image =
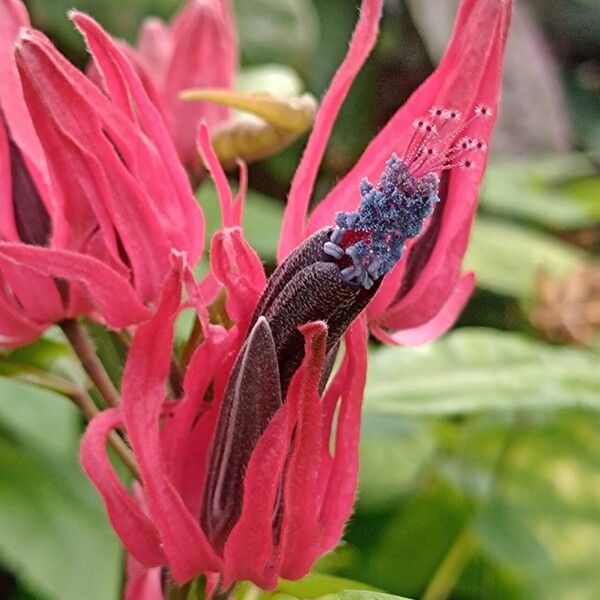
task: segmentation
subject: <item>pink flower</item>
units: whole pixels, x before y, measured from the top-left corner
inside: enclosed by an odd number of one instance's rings
[[[499,95],[501,64],[511,8],[511,0],[463,0],[451,43],[438,69],[378,135],[358,163],[307,219],[306,213],[319,163],[340,105],[376,39],[383,0],[364,0],[349,52],[328,90],[292,186],[280,242],[281,265],[267,282],[259,258],[245,241],[240,225],[246,173],[243,169],[240,195],[234,199],[210,143],[207,126],[200,129],[198,146],[220,194],[223,226],[211,243],[211,274],[197,287],[181,262],[168,279],[156,314],[137,329],[123,378],[122,408],[107,410],[92,421],[84,437],[81,452],[83,466],[103,497],[113,525],[129,552],[128,598],[161,598],[160,569],[167,567],[177,583],[204,574],[224,591],[237,580],[248,579],[267,589],[275,588],[278,576],[295,579],[307,573],[316,559],[337,544],[353,505],[357,479],[360,412],[366,372],[366,321],[382,339],[406,343],[430,339],[449,327],[472,289],[473,275],[459,276],[485,160],[483,145],[488,144]],[[182,399],[168,400],[166,383],[172,351],[175,319],[181,308],[182,287],[188,292],[184,306],[195,306],[203,336],[186,369]],[[139,465],[142,486],[132,496],[119,481],[103,449],[108,433],[117,427],[126,431]],[[219,289],[226,288],[226,313],[234,325],[229,329],[210,323],[207,308]],[[331,372],[343,336],[343,354],[338,368]]]
[[[128,61],[95,22],[79,13],[73,17],[86,38],[104,82],[105,94],[62,57],[41,33],[27,28],[21,31],[13,58],[12,45],[20,27],[28,24],[26,12],[18,0],[0,0],[0,62],[0,178],[2,182],[0,248],[0,343],[6,346],[19,345],[35,339],[47,326],[73,316],[87,315],[118,329],[146,319],[161,293],[162,284],[169,271],[171,249],[186,251],[191,262],[197,261],[203,246],[203,219],[164,124]]]
[[[438,135],[432,134],[430,141],[437,152],[444,154],[465,135],[485,143],[489,140],[496,116],[499,97],[502,59],[510,17],[511,0],[463,0],[449,46],[436,71],[426,80],[369,145],[355,166],[308,215],[307,211],[319,165],[331,130],[339,109],[356,72],[362,64],[365,54],[356,44],[350,51],[343,66],[336,75],[323,101],[303,158],[292,183],[283,225],[278,254],[281,261],[307,234],[333,222],[336,211],[355,210],[357,189],[364,176],[375,182],[385,162],[394,153],[403,158],[415,131],[413,123],[420,120],[445,123]],[[476,208],[478,190],[487,163],[485,154],[476,151],[468,168],[454,168],[440,172],[439,165],[432,171],[441,173],[440,202],[421,236],[408,242],[403,258],[387,276],[366,311],[373,334],[385,342],[404,344],[422,343],[443,334],[454,322],[472,291],[474,283],[473,273],[459,274]],[[474,113],[480,104],[489,108],[489,119]],[[431,115],[429,111],[439,106],[443,114]]]
[[[155,17],[148,18],[141,27],[136,50],[128,49],[128,54],[132,60],[149,94],[161,111],[170,129],[182,162],[186,168],[194,170],[200,165],[196,145],[196,127],[204,119],[211,126],[225,121],[229,116],[229,108],[218,104],[205,102],[187,102],[180,100],[179,95],[183,90],[194,88],[231,88],[238,63],[238,51],[234,19],[229,0],[188,0],[168,24]]]

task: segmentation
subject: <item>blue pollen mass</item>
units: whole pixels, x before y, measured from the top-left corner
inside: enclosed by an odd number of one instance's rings
[[[349,265],[341,270],[342,278],[349,283],[357,283],[370,290],[376,280],[390,271],[402,257],[406,241],[420,234],[426,218],[431,215],[439,198],[439,177],[432,172],[420,177],[415,177],[405,162],[396,155],[392,153],[376,187],[366,178],[360,182],[360,204],[357,210],[352,212],[338,212],[336,216],[336,226],[324,248],[325,253],[337,260],[349,257]]]

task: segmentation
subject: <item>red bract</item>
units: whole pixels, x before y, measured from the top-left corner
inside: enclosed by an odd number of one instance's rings
[[[200,120],[205,120],[211,126],[226,120],[229,115],[229,108],[220,105],[204,102],[185,102],[179,99],[179,94],[184,90],[194,88],[231,88],[238,62],[238,51],[233,14],[228,0],[188,0],[168,24],[155,17],[148,18],[141,27],[136,50],[129,49],[129,53],[148,92],[162,112],[168,124],[183,164],[190,169],[197,169],[199,163],[195,137],[196,128]]]
[[[0,174],[3,192],[0,208],[3,214],[0,247],[0,332],[2,345],[18,345],[31,340],[51,324],[72,316],[87,315],[118,329],[147,319],[170,269],[170,255],[172,248],[187,252],[190,260],[196,262],[203,246],[203,220],[164,124],[126,58],[95,22],[79,13],[73,17],[84,34],[106,86],[105,95],[59,53],[41,33],[30,29],[21,30],[14,56],[11,47],[20,26],[28,19],[20,2],[3,0],[0,7],[11,20],[2,18],[0,98],[3,116],[0,125]]]
[[[380,338],[413,342],[431,338],[449,327],[472,288],[472,275],[460,277],[460,264],[471,224],[483,163],[473,168],[469,152],[483,149],[490,133],[499,93],[501,64],[511,7],[510,0],[463,0],[453,39],[439,68],[371,144],[357,165],[306,220],[307,205],[333,120],[353,80],[375,42],[383,0],[364,0],[349,52],[328,90],[291,190],[280,245],[281,264],[267,283],[259,258],[245,241],[240,225],[244,186],[235,200],[210,144],[207,126],[200,127],[199,144],[203,160],[214,179],[221,202],[223,229],[216,233],[211,244],[211,275],[198,287],[183,264],[176,267],[165,286],[157,313],[137,330],[124,373],[121,408],[107,411],[92,421],[82,441],[83,467],[103,496],[114,527],[131,554],[128,565],[130,598],[161,598],[159,570],[166,566],[178,584],[204,573],[224,590],[238,580],[249,579],[265,589],[274,589],[278,576],[296,579],[307,573],[316,559],[338,543],[354,501],[357,478],[360,411],[366,372],[366,316]],[[183,286],[202,326],[202,339],[186,369],[183,398],[169,400],[166,383]],[[142,485],[132,497],[117,478],[103,449],[108,433],[119,426],[126,431],[139,464]],[[226,290],[226,312],[233,325],[229,330],[208,320],[208,305],[222,287]],[[433,126],[444,133],[433,140],[428,124],[413,130],[410,123],[436,103],[444,107],[431,115]],[[359,182],[359,177],[382,173],[377,183]],[[391,225],[407,228],[397,240],[387,228]],[[478,118],[465,123],[461,116],[476,109]],[[406,244],[408,256],[395,266]],[[334,372],[336,353],[343,354]]]

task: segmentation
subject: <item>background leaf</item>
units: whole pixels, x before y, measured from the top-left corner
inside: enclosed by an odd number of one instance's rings
[[[487,171],[481,194],[481,205],[485,212],[559,230],[588,226],[600,221],[600,205],[597,201],[600,193],[600,178],[595,173],[589,161],[583,156],[574,154],[517,161],[492,162]]]
[[[584,253],[573,247],[546,234],[496,219],[481,216],[476,219],[464,265],[465,269],[474,270],[477,277],[476,282],[478,286],[494,292],[524,299],[531,298],[536,274],[543,271],[554,277],[558,277],[567,273],[583,260]]]
[[[43,598],[69,600],[117,598],[120,580],[119,567],[121,552],[115,536],[108,526],[103,506],[82,472],[77,460],[77,447],[81,428],[77,411],[67,400],[54,393],[0,377],[0,514],[0,556],[27,588],[40,593]]]
[[[481,329],[458,329],[437,342],[418,348],[385,348],[373,353],[370,362],[365,400],[365,410],[370,414],[385,415],[388,419],[396,415],[450,415],[484,411],[543,410],[559,407],[584,407],[600,410],[600,372],[597,367],[598,355],[592,351],[552,347],[517,334]]]

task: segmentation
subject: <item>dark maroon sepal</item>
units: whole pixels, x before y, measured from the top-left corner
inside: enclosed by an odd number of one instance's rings
[[[51,224],[50,217],[24,159],[22,152],[9,136],[9,148],[14,215],[16,228],[22,242],[38,246],[47,246],[51,235]]]
[[[221,551],[230,532],[240,515],[243,496],[244,474],[252,452],[273,415],[282,403],[276,349],[268,322],[264,317],[260,317],[249,334],[235,362],[227,385],[211,450],[204,492],[204,498],[201,522],[208,538],[217,550]]]

